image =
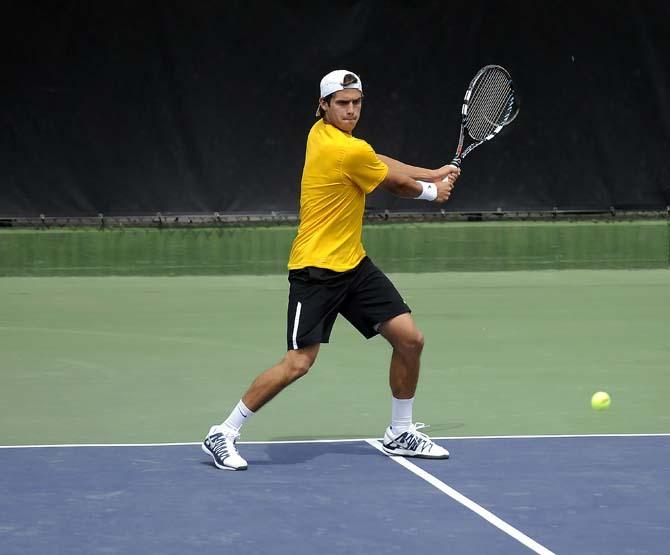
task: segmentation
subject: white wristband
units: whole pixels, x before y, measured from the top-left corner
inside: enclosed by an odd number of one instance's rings
[[[417,181],[423,188],[423,192],[418,196],[414,198],[418,200],[423,200],[434,201],[437,197],[437,188],[435,184],[431,182]]]

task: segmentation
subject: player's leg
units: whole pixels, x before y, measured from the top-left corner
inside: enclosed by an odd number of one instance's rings
[[[250,411],[255,412],[277,395],[283,389],[307,373],[314,363],[319,350],[320,344],[316,344],[296,350],[289,350],[284,358],[278,363],[265,371],[256,378],[242,398],[242,402]]]
[[[420,359],[424,343],[423,335],[417,327],[411,315],[410,310],[389,278],[368,259],[365,259],[340,311],[367,339],[381,333],[393,347],[389,376],[392,395],[392,414],[391,425],[387,428],[384,438],[384,448],[387,453],[392,454],[430,458],[448,458],[448,451],[433,443],[425,434],[417,431],[423,426],[412,423],[412,408],[419,375]]]
[[[316,360],[320,344],[315,344],[307,347],[288,351],[285,357],[277,364],[266,370],[258,376],[224,422],[211,427],[202,445],[202,449],[213,458],[215,464],[219,469],[236,470],[245,470],[248,466],[246,461],[240,456],[235,444],[240,435],[240,430],[259,409],[285,388],[296,380],[305,375]]]
[[[413,423],[412,415],[414,398],[418,381],[420,368],[420,359],[424,344],[424,337],[416,325],[410,313],[405,313],[384,322],[379,326],[381,334],[393,347],[389,373],[389,380],[392,397],[392,411],[390,430],[395,435],[401,434],[409,430]]]
[[[379,328],[380,333],[393,347],[389,374],[390,386],[393,397],[397,399],[410,399],[414,397],[418,381],[420,368],[420,359],[424,344],[424,337],[409,313],[403,313],[381,324]]]
[[[436,444],[425,434],[419,431],[423,426],[413,423],[412,415],[414,398],[420,372],[420,359],[424,345],[424,337],[409,313],[405,313],[383,322],[380,327],[380,333],[393,347],[389,377],[392,394],[392,415],[391,424],[387,429],[384,436],[383,447],[388,454],[426,458],[448,458],[449,454],[447,450]]]
[[[346,282],[324,284],[319,273],[304,269],[289,272],[290,288],[287,315],[287,354],[281,361],[257,376],[251,385],[223,423],[212,427],[203,443],[203,450],[212,456],[217,467],[225,469],[242,470],[247,468],[247,463],[238,453],[235,444],[242,428],[258,410],[294,381],[305,375],[315,362],[321,343],[327,343],[338,312],[338,307],[346,292]]]

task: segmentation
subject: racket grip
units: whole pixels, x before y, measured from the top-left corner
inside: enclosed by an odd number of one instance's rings
[[[460,168],[461,164],[461,158],[459,157],[455,157],[450,163],[449,165],[452,165],[457,167]],[[447,181],[448,177],[446,177],[442,180],[443,182]]]

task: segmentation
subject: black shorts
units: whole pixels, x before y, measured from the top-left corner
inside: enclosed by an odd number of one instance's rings
[[[398,315],[411,311],[387,276],[373,264],[366,256],[355,269],[342,272],[313,267],[291,270],[288,277],[290,285],[287,319],[287,342],[288,350],[298,349],[319,343],[328,343],[331,331],[338,314],[342,314],[364,337],[370,338],[378,334],[378,329],[380,324]]]

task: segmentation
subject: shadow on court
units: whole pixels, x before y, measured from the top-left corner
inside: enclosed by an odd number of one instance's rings
[[[372,449],[364,442],[344,442],[340,443],[326,443],[322,444],[316,443],[294,444],[267,444],[263,446],[263,455],[248,459],[250,465],[259,466],[292,465],[314,461],[320,457],[329,456],[340,456],[349,464],[356,463],[356,459],[363,457],[380,457],[380,453]],[[246,450],[244,445],[240,445],[241,453]]]

